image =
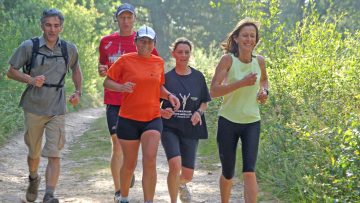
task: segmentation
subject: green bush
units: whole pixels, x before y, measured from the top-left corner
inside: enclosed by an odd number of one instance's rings
[[[294,32],[289,38],[286,49],[274,39],[269,41],[278,46],[274,49],[268,63],[272,94],[268,105],[263,107],[263,132],[258,164],[258,173],[264,187],[283,200],[319,202],[328,201],[339,201],[354,202],[359,201],[360,184],[359,171],[360,162],[359,157],[359,131],[360,127],[359,120],[359,69],[355,67],[359,60],[359,32],[354,33],[340,32],[336,29],[336,20],[319,20],[317,13],[312,13],[300,23],[298,23]],[[278,39],[283,38],[282,33],[278,33]]]

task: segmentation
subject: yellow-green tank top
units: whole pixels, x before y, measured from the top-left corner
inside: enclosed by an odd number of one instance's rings
[[[229,84],[242,79],[250,73],[257,73],[257,79],[255,85],[242,87],[232,92],[225,95],[224,99],[219,111],[219,115],[235,123],[239,123],[244,124],[251,123],[261,120],[260,116],[259,105],[257,101],[257,94],[259,90],[260,84],[261,69],[260,68],[257,57],[253,57],[251,63],[243,63],[236,57],[231,54],[232,58],[232,65],[228,72],[227,77],[225,83]]]

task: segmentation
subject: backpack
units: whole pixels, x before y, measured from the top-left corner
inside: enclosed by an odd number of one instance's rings
[[[48,87],[56,87],[56,90],[63,87],[62,83],[65,77],[67,72],[69,72],[68,67],[68,61],[69,63],[68,56],[67,45],[66,41],[62,40],[61,41],[61,50],[62,54],[61,56],[57,55],[48,56],[40,52],[39,51],[39,38],[37,37],[33,37],[35,38],[31,38],[32,43],[33,43],[31,59],[24,67],[23,65],[23,72],[30,75],[31,69],[34,68],[35,61],[37,56],[40,55],[44,56],[43,57],[42,60],[41,65],[43,65],[45,58],[54,58],[63,57],[65,61],[65,67],[67,71],[63,74],[60,80],[57,84],[52,84],[44,83],[43,86]]]

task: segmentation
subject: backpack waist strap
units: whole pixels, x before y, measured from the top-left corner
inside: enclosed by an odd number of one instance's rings
[[[66,73],[66,71],[62,76],[59,82],[57,83],[59,84],[52,84],[44,83],[43,86],[48,87],[56,87],[56,91],[57,91],[65,85],[61,84],[65,77]]]
[[[48,87],[54,87],[61,88],[65,85],[54,84],[50,84],[44,83],[43,86]]]

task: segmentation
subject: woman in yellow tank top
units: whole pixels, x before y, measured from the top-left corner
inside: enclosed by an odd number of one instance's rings
[[[225,52],[217,66],[211,84],[210,93],[212,97],[219,97],[223,96],[224,100],[220,108],[219,113],[217,139],[219,154],[222,165],[222,174],[219,181],[221,197],[221,202],[225,203],[229,202],[232,186],[232,179],[234,175],[237,144],[240,138],[242,147],[244,189],[245,203],[255,203],[257,198],[257,185],[255,171],[255,167],[259,142],[260,128],[260,114],[258,105],[265,103],[268,97],[268,79],[266,71],[264,58],[260,55],[254,56],[253,52],[259,40],[258,22],[247,18],[240,21],[228,35],[222,46]]]

